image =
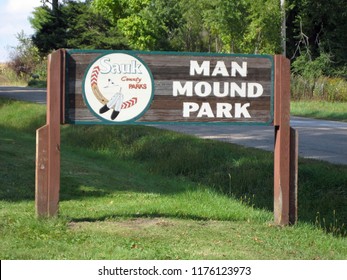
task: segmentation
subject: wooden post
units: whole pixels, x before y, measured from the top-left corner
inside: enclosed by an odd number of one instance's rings
[[[36,177],[35,184],[35,200],[36,212],[38,216],[47,216],[48,194],[48,163],[48,126],[46,125],[36,130],[36,170],[35,179]]]
[[[296,224],[298,217],[298,131],[294,129],[291,126],[290,131],[290,190],[289,199],[290,203],[289,208],[289,223],[293,225],[294,224]]]
[[[290,177],[290,61],[281,55],[275,55],[275,101],[274,105],[275,109],[274,121],[275,129],[274,165],[274,223],[280,225],[289,225],[289,213],[290,205],[289,201]]]
[[[36,155],[36,169],[35,192],[35,203],[37,216],[41,217],[54,216],[58,213],[60,182],[60,129],[62,106],[62,100],[64,93],[64,77],[65,67],[64,69],[65,54],[65,50],[59,50],[48,56],[48,60],[47,99],[47,114],[46,125],[37,130]]]

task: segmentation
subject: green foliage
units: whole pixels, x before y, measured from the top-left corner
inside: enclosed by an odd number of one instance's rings
[[[297,74],[309,79],[311,78],[315,79],[321,76],[326,75],[330,72],[331,62],[331,58],[329,54],[325,53],[321,53],[320,56],[313,60],[309,55],[305,54],[303,54],[295,60],[292,64],[292,69],[294,74]]]
[[[63,48],[98,49],[123,49],[128,48],[144,50],[163,50],[247,53],[281,53],[280,31],[281,15],[279,2],[275,0],[236,1],[222,0],[130,0],[95,0],[83,2],[65,1],[54,9],[46,5],[36,8],[30,20],[35,32],[32,40],[23,37],[17,49],[21,59],[13,59],[15,69],[21,69],[20,75],[34,72],[44,79],[44,71],[38,70],[30,71],[39,60],[37,49],[45,55],[54,49]],[[293,73],[292,96],[297,99],[304,98],[317,98],[333,101],[346,101],[344,81],[328,77],[333,76],[346,77],[344,44],[346,33],[342,31],[347,22],[345,13],[336,12],[336,6],[341,10],[347,3],[337,0],[327,3],[309,0],[287,1],[287,39],[288,54],[293,57],[292,67]],[[23,47],[30,52],[22,53]],[[44,69],[44,62],[39,69]]]
[[[142,16],[146,12],[141,12],[142,15],[137,14],[132,14],[128,17],[118,21],[118,26],[122,31],[122,32],[127,39],[129,43],[131,48],[135,49],[144,50],[149,50],[154,48],[155,42],[155,28],[151,21],[142,19]]]
[[[282,52],[281,45],[281,36],[280,32],[281,20],[281,15],[280,8],[278,0],[258,0],[254,1],[248,1],[249,10],[248,23],[246,32],[244,36],[244,40],[246,41],[245,47],[248,53],[259,53],[276,54]]]
[[[34,43],[38,48],[42,55],[46,55],[53,50],[66,47],[66,30],[67,26],[63,18],[63,12],[59,9],[54,12],[46,6],[34,8],[33,17],[30,17],[29,20],[35,32],[32,39]]]
[[[281,52],[281,17],[280,4],[278,0],[244,0],[240,1],[218,0],[105,0],[96,0],[83,3],[64,1],[55,12],[48,6],[37,8],[31,19],[31,23],[35,30],[34,42],[44,54],[59,47],[86,48],[129,48],[145,50],[158,50],[199,51],[242,53],[267,53],[272,54]],[[343,66],[346,62],[346,53],[343,48],[346,40],[346,14],[338,11],[347,9],[345,0],[334,0],[327,3],[322,0],[317,1],[309,0],[286,1],[287,9],[287,44],[288,56],[294,59],[303,56],[302,60],[317,61],[328,53],[330,60],[334,62],[334,66]]]
[[[90,1],[83,2],[66,1],[55,10],[47,6],[37,7],[29,20],[35,32],[33,40],[42,55],[46,55],[53,50],[61,48],[99,49],[123,49],[127,47],[125,40],[117,30],[117,28],[112,25],[110,20],[100,14],[95,13],[90,6]]]
[[[102,14],[112,22],[115,24],[119,18],[121,18],[125,13],[125,5],[129,2],[126,0],[95,0],[93,1],[92,2],[92,6],[93,10]]]
[[[1,74],[2,78],[1,84],[6,85],[25,85],[32,80],[39,80],[45,81],[46,77],[46,59],[41,57],[38,49],[31,38],[25,35],[23,31],[17,34],[18,45],[11,48],[10,56],[11,60],[1,70]]]
[[[171,0],[172,1],[156,0],[151,1],[147,0],[119,1],[109,1],[97,0],[93,2],[93,9],[100,13],[107,16],[122,33],[125,37],[130,47],[134,49],[149,50],[156,50],[171,49],[169,42],[173,36],[174,30],[180,21],[180,15],[177,1]]]
[[[318,0],[293,0],[288,2],[287,35],[287,44],[288,56],[294,58],[303,54],[309,55],[313,61],[323,53],[330,54],[332,60],[336,66],[342,66],[347,64],[347,54],[345,50],[345,43],[347,40],[346,28],[347,30],[347,2],[344,0],[334,0],[330,1]]]
[[[27,85],[28,87],[37,88],[46,88],[47,86],[47,81],[45,80],[32,79],[28,81]]]
[[[279,19],[280,15],[278,2],[271,0],[271,4],[261,0],[257,1],[199,0],[166,1],[162,0],[143,0],[123,1],[95,0],[92,5],[96,11],[105,15],[115,24],[126,38],[131,48],[153,50],[177,50],[190,51],[239,52],[258,53],[278,51],[280,44]],[[278,33],[274,32],[278,28]]]
[[[29,78],[33,74],[35,74],[36,70],[40,67],[43,61],[39,54],[38,48],[34,45],[32,39],[27,37],[22,30],[16,37],[19,43],[16,47],[12,47],[12,50],[10,54],[11,61],[8,65],[18,76],[24,79]]]
[[[111,24],[109,20],[99,14],[94,13],[90,7],[85,3],[70,2],[61,8],[66,19],[68,20],[66,32],[66,48],[93,49],[123,49],[127,47],[123,37],[121,35]]]
[[[311,58],[308,54],[303,54],[296,59],[292,64],[292,68],[291,93],[292,98],[296,100],[305,99],[318,99],[333,102],[338,101],[347,102],[347,83],[345,79],[337,77],[329,77],[328,74],[334,72],[330,55],[325,53],[321,53],[320,56],[313,60]]]

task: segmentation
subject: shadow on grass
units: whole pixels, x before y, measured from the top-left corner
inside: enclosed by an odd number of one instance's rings
[[[170,214],[164,213],[166,214],[160,213],[145,213],[141,214],[131,214],[113,215],[109,215],[103,216],[96,218],[85,217],[83,218],[72,218],[71,221],[72,223],[87,222],[101,222],[108,221],[114,219],[128,219],[128,218],[132,219],[149,218],[147,219],[164,218],[181,219],[199,221],[208,221],[211,219],[206,217],[194,215],[184,214]]]

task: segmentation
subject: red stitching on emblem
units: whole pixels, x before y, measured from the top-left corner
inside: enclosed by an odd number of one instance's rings
[[[97,81],[100,69],[100,67],[99,66],[95,66],[93,69],[91,77],[91,86],[97,85]]]
[[[125,109],[129,108],[133,106],[137,103],[137,97],[135,97],[131,99],[122,103],[122,105],[121,109]]]

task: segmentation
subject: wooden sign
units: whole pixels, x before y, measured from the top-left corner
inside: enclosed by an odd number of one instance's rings
[[[297,164],[298,160],[297,137],[295,130],[290,128],[290,61],[281,55],[272,56],[212,54],[115,51],[95,51],[65,50],[61,49],[48,56],[47,111],[46,125],[37,130],[35,198],[37,215],[41,217],[57,215],[59,207],[60,173],[60,124],[65,123],[98,124],[108,124],[187,123],[236,124],[273,124],[275,128],[274,167],[274,222],[281,225],[294,224],[297,218]]]
[[[264,55],[241,55],[198,53],[152,52],[118,51],[92,51],[70,50],[66,54],[66,68],[65,123],[86,124],[100,123],[113,124],[138,123],[142,124],[151,123],[197,123],[206,122],[216,124],[262,124],[269,125],[273,124],[274,72],[273,56]]]

